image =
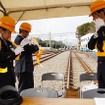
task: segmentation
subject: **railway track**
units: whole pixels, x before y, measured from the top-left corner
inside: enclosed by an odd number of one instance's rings
[[[84,72],[93,74],[93,72],[89,66],[87,64],[79,55],[77,51],[70,51],[70,53],[67,66],[66,79],[65,78],[66,82],[67,92],[67,96],[65,97],[74,97],[72,98],[77,97],[75,98],[79,97],[78,92],[79,94],[78,90],[79,92],[79,87],[76,89],[74,85],[74,81],[73,76],[76,74],[73,74],[73,70],[74,72],[73,67],[73,55],[72,57],[73,53],[78,60],[84,70]],[[85,54],[87,54],[86,52]]]
[[[51,52],[47,52],[42,55],[45,55],[41,57],[40,62],[41,63],[46,61],[58,55],[59,54],[63,53],[61,52],[53,52],[49,51]],[[33,61],[33,66],[38,65],[35,59]],[[35,55],[34,54],[34,56],[35,56]]]
[[[76,74],[72,73],[75,71],[73,67],[73,64],[76,63],[72,60],[75,58],[77,59],[81,66],[82,69],[83,67],[84,71],[85,72],[89,73],[93,73],[93,72],[86,62],[87,61],[85,61],[79,56],[79,52],[70,50],[68,60],[67,67],[64,69],[66,69],[65,78],[65,83],[67,92],[66,97],[67,98],[79,98],[78,92],[79,94],[78,90],[79,92],[79,86],[77,87],[75,87],[74,80],[74,75]],[[62,53],[63,52],[47,52],[43,54],[40,60],[41,63],[45,63],[44,62],[49,60],[49,59],[53,58]],[[36,62],[34,58],[34,65],[33,63],[34,66],[38,64]],[[74,55],[75,57],[73,57]]]

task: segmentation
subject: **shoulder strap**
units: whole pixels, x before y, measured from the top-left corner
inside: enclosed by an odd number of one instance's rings
[[[2,41],[0,37],[0,52],[2,47]]]
[[[1,50],[1,39],[0,41],[0,52]]]

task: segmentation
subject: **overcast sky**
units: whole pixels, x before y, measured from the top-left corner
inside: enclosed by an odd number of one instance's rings
[[[30,35],[34,35],[35,37],[39,37],[38,36],[42,38],[42,39],[46,39],[49,38],[49,34],[51,34],[51,38],[57,40],[63,40],[63,42],[67,42],[69,44],[77,42],[77,40],[75,36],[75,34],[77,26],[79,26],[85,23],[93,21],[92,20],[92,18],[88,16],[78,16],[74,17],[70,17],[60,18],[44,19],[36,20],[31,20],[27,21],[32,25],[32,30],[30,34]],[[18,29],[21,23],[22,22],[18,22],[16,26],[16,30],[18,33]],[[65,33],[63,34],[59,35],[61,34],[59,33]],[[40,34],[45,34],[43,35]],[[68,32],[70,33],[67,33]],[[65,34],[66,33],[68,34]]]

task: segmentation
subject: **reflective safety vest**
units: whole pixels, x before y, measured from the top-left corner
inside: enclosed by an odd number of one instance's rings
[[[103,47],[102,48],[104,52],[100,52],[97,47],[97,43],[95,47],[98,51],[97,50],[96,56],[101,56],[99,57],[104,56],[105,56],[105,41],[103,41]]]
[[[0,68],[0,73],[6,73],[8,71],[7,67],[5,68]]]

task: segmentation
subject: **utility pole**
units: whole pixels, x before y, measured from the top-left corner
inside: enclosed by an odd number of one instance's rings
[[[51,42],[51,32],[49,32],[49,43],[50,49],[52,47]]]

